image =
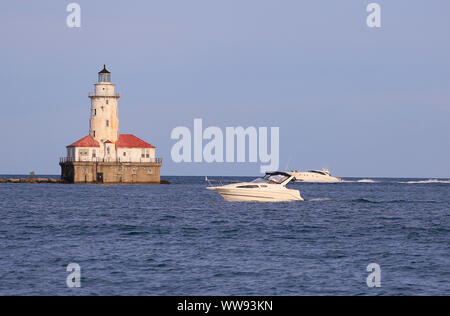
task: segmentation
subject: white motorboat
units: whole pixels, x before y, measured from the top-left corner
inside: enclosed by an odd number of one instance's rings
[[[212,186],[206,188],[209,190],[217,191],[227,202],[280,202],[303,201],[299,191],[291,189],[287,189],[285,185],[294,180],[294,176],[283,172],[268,172],[265,177],[256,179],[251,182],[234,183],[232,184],[217,186]]]
[[[343,180],[339,178],[335,177],[333,177],[328,169],[324,169],[320,170],[313,170],[305,172],[299,171],[292,171],[286,172],[289,174],[295,177],[297,183],[298,182],[322,182],[329,183],[342,182]]]

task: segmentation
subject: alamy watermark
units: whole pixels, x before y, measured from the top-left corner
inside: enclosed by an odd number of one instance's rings
[[[72,28],[81,28],[81,7],[77,2],[73,2],[67,5],[66,10],[69,14],[66,19],[66,23],[67,27]],[[381,8],[380,4],[374,2],[367,5],[366,10],[369,14],[366,20],[367,26],[370,28],[381,28]]]
[[[75,263],[72,263],[67,266],[66,271],[71,273],[67,276],[66,281],[66,283],[67,287],[72,288],[80,288],[81,286],[81,268],[79,264]]]
[[[381,286],[381,268],[379,264],[375,263],[372,263],[367,266],[366,271],[371,273],[367,276],[366,282],[368,287],[373,288],[380,288]]]
[[[72,28],[80,28],[81,26],[81,6],[77,3],[71,3],[67,5],[66,10],[69,14],[66,19],[66,23],[67,27]]]
[[[371,28],[381,28],[381,6],[377,3],[371,3],[367,5],[366,11],[370,13],[366,21],[368,27]]]
[[[268,171],[276,171],[279,167],[279,127],[226,127],[224,132],[221,128],[213,126],[203,129],[203,119],[194,119],[193,133],[188,127],[180,126],[173,129],[171,133],[171,139],[178,140],[173,146],[171,150],[171,158],[175,163],[179,163],[183,162],[188,163],[194,162],[221,163],[225,162],[230,163],[238,162],[239,163],[247,162],[254,163],[261,162],[260,169],[261,173]],[[270,131],[270,143],[269,140],[269,129]]]

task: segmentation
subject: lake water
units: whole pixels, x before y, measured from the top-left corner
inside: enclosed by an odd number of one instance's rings
[[[172,185],[126,185],[0,184],[0,295],[450,295],[450,180],[428,181],[424,179],[346,179],[346,183],[328,184],[293,184],[288,186],[300,189],[305,202],[283,203],[227,203],[217,193],[205,190],[206,185],[202,177],[166,177]],[[77,262],[81,267],[81,288],[67,288],[66,283],[66,266]],[[366,268],[372,262],[381,266],[381,288],[368,288]],[[240,181],[247,178],[231,178]]]

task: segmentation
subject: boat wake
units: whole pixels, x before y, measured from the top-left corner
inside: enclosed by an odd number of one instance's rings
[[[373,204],[388,204],[409,203],[423,203],[427,204],[434,203],[440,203],[439,201],[431,200],[405,200],[401,199],[393,200],[380,200],[365,198],[359,198],[347,200],[336,199],[330,198],[313,198],[309,199],[305,199],[306,202],[324,202],[331,201],[349,203]]]
[[[358,180],[347,180],[341,181],[344,183],[377,183],[380,181],[376,181],[372,179],[362,179]]]
[[[361,179],[363,180],[359,180],[356,182],[361,183],[375,183],[379,182],[371,179]]]
[[[315,198],[306,200],[308,202],[320,202],[333,200],[330,198]]]
[[[430,179],[428,180],[414,181],[400,182],[398,183],[405,184],[438,184],[436,183],[450,184],[450,180],[442,180],[434,179]]]

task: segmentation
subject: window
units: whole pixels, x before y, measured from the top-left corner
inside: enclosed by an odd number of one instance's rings
[[[242,186],[237,186],[237,188],[243,188],[252,189],[259,188],[259,186],[257,185],[246,185]]]
[[[96,158],[96,150],[93,150],[92,154],[92,158]]]
[[[146,158],[150,158],[150,152],[149,154],[150,150],[148,149],[146,149]]]
[[[98,78],[99,82],[110,82],[111,80],[111,75],[108,73],[100,73]]]
[[[109,104],[109,100],[107,98],[106,102],[107,106]]]
[[[89,150],[85,149],[80,149],[79,151],[79,155],[82,156],[88,156],[89,154]]]
[[[95,129],[93,132],[93,136],[95,139],[96,136]]]
[[[153,174],[153,169],[152,168],[148,168],[148,172],[147,170],[148,174]]]
[[[108,120],[106,120],[106,127],[109,127],[110,123],[110,121]]]
[[[95,108],[94,111],[94,116],[96,116],[97,112]]]
[[[107,147],[107,154],[110,154],[110,147]]]
[[[126,156],[126,152],[123,152],[123,156],[125,157]]]
[[[279,174],[267,174],[263,179],[259,178],[252,181],[252,182],[257,183],[261,183],[263,182],[271,184],[273,183],[280,184],[287,180],[288,178],[289,177]]]
[[[145,158],[145,149],[141,149],[141,158]]]

